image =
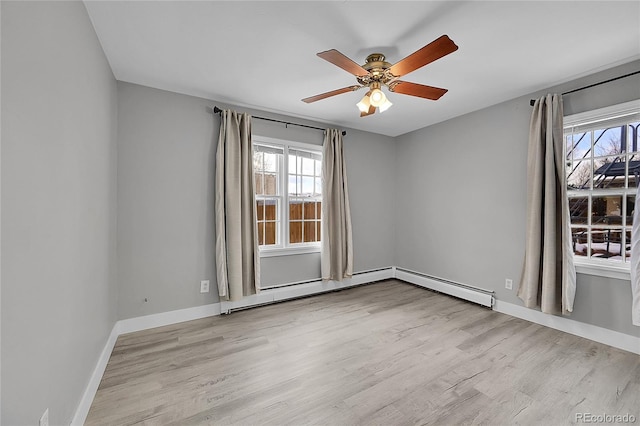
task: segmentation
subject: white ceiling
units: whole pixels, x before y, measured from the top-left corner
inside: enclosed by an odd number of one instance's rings
[[[313,1],[233,1],[84,1],[115,76],[119,80],[317,121],[394,136],[561,83],[589,73],[640,58],[640,1],[493,1],[413,1],[407,2]],[[438,102],[392,93],[387,95],[394,104],[387,112],[361,118],[355,105],[365,91],[350,92],[310,104],[301,103],[302,98],[355,84],[355,77],[315,55],[333,47],[362,65],[369,53],[382,52],[390,63],[394,63],[445,33],[460,47],[457,51],[406,76],[403,80],[450,89]]]

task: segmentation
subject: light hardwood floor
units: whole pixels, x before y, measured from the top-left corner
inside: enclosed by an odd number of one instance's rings
[[[576,413],[633,415],[640,424],[640,356],[499,313],[464,301],[391,280],[356,288],[125,335],[119,337],[87,419],[86,425],[198,425],[202,424],[225,425],[323,425],[486,424],[490,425],[519,424],[557,425],[576,423]]]

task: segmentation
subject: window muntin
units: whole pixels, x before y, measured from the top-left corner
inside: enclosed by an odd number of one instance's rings
[[[258,236],[260,249],[264,250],[319,247],[321,231],[322,185],[321,186],[322,158],[321,152],[313,146],[258,137],[254,137],[254,165],[257,212]]]
[[[564,129],[567,189],[571,219],[571,227],[573,251],[576,257],[596,264],[628,267],[630,252],[630,240],[636,191],[640,174],[640,137],[638,133],[640,122],[640,103],[633,103],[631,108],[625,103],[626,112],[622,113],[614,108],[598,117],[592,115],[581,120],[578,116],[566,120]]]

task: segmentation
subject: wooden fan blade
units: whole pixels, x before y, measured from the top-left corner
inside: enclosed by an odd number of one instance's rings
[[[369,108],[370,109],[366,112],[361,112],[360,117],[364,117],[375,113],[376,109],[377,108],[371,105]]]
[[[333,49],[319,53],[316,55],[335,65],[356,76],[364,76],[368,74],[368,71],[352,60],[340,52],[334,49]]]
[[[407,74],[449,54],[457,50],[458,46],[445,34],[437,39],[391,66],[388,70],[395,76],[402,76]]]
[[[357,90],[363,86],[354,85],[352,86],[346,87],[328,92],[309,97],[302,99],[303,102],[310,103],[327,98],[333,96],[348,92]]]
[[[394,85],[390,89],[392,92],[424,98],[433,100],[437,100],[445,94],[449,90],[430,86],[410,82],[402,81],[396,81]]]

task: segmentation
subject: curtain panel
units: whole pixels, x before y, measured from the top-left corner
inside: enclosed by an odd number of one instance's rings
[[[571,242],[570,216],[568,203],[563,150],[563,113],[562,96],[555,94],[549,94],[537,100],[533,107],[530,128],[527,167],[527,204],[525,257],[522,278],[518,291],[518,296],[528,308],[540,307],[541,311],[550,314],[567,314],[573,311],[576,287],[576,275]]]
[[[353,254],[352,229],[347,184],[346,167],[343,150],[343,140],[341,131],[334,129],[326,129],[323,146],[322,191],[323,196],[322,211],[322,237],[321,266],[322,280],[329,280],[340,281],[353,275]]]
[[[257,240],[257,216],[254,187],[253,156],[251,138],[251,116],[225,109],[221,114],[220,132],[216,154],[215,189],[216,268],[219,297],[224,300],[235,301],[260,291],[260,263]]]
[[[640,185],[636,191],[636,196],[633,215],[633,223],[631,239],[630,273],[630,278],[632,302],[632,324],[640,327]]]

